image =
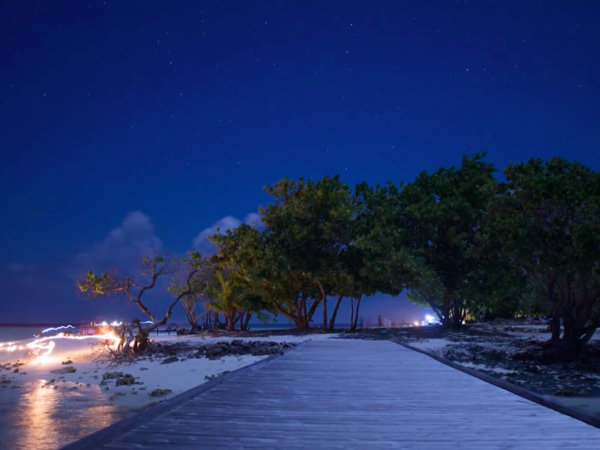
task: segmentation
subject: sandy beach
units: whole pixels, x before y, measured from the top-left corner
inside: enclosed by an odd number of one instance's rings
[[[92,337],[83,338],[57,337],[48,338],[42,344],[55,343],[51,353],[42,363],[35,359],[25,362],[25,350],[0,351],[0,397],[3,406],[0,416],[0,441],[12,443],[3,449],[23,449],[52,450],[91,433],[133,413],[199,385],[224,372],[232,371],[264,359],[269,355],[256,356],[251,354],[199,356],[198,349],[234,342],[242,346],[246,345],[249,352],[255,351],[250,345],[265,346],[268,341],[275,350],[278,344],[296,344],[309,339],[327,339],[336,335],[316,334],[312,335],[280,335],[264,337],[246,337],[242,339],[234,337],[164,336],[152,338],[155,345],[171,349],[176,348],[186,349],[180,355],[173,357],[158,355],[143,358],[130,365],[111,367],[95,362],[92,347],[100,339]],[[16,346],[23,346],[27,341],[11,343]],[[60,424],[61,432],[56,432]]]

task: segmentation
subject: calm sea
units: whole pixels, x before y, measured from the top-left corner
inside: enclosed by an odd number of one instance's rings
[[[34,339],[34,334],[38,334],[41,330],[40,328],[18,327],[0,327],[0,342],[15,341],[17,340]]]
[[[67,383],[57,389],[42,388],[43,380],[22,385],[19,389],[6,388],[0,389],[0,447],[4,450],[54,450],[112,424],[132,413],[122,409],[106,401],[106,397],[99,390],[97,386],[89,387],[90,392],[84,394],[81,388],[75,390]]]

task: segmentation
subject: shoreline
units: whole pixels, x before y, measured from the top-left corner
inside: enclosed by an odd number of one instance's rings
[[[56,344],[47,362],[43,363],[16,361],[23,356],[15,354],[8,365],[7,354],[0,353],[0,398],[2,405],[0,424],[0,442],[13,442],[11,449],[35,448],[39,450],[51,450],[56,449],[191,389],[201,385],[222,374],[234,371],[258,362],[308,339],[329,339],[337,334],[305,333],[298,335],[282,334],[239,337],[234,334],[209,336],[163,336],[151,338],[157,353],[139,356],[133,363],[111,367],[94,362],[91,344],[99,339],[51,338]],[[67,430],[60,433],[52,431],[62,424],[57,420],[61,416]],[[30,427],[26,422],[37,422],[36,427]]]

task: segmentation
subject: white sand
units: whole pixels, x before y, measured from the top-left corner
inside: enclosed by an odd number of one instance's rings
[[[410,342],[406,343],[413,347],[428,351],[441,349],[449,345],[456,345],[456,343],[445,339],[427,339],[418,341]]]
[[[488,366],[483,364],[477,364],[469,362],[456,362],[465,367],[480,371],[484,371],[496,373],[501,374],[511,374],[515,373],[514,370],[510,370],[499,367]]]
[[[206,358],[184,360],[168,364],[160,364],[162,358],[153,361],[145,360],[132,365],[112,368],[97,365],[90,359],[92,343],[99,342],[97,338],[78,339],[61,337],[54,337],[46,339],[55,343],[55,348],[44,363],[33,361],[21,366],[18,373],[14,373],[13,369],[0,371],[2,378],[12,380],[7,388],[18,385],[25,389],[39,389],[78,390],[82,396],[88,392],[98,396],[99,391],[105,400],[130,408],[138,409],[148,405],[171,397],[206,382],[205,377],[218,375],[226,371],[232,371],[264,359],[267,356],[229,356],[216,360],[210,360]],[[227,337],[211,338],[203,338],[195,336],[163,336],[150,338],[160,342],[187,342],[193,345],[202,346],[235,339]],[[114,381],[105,386],[100,385],[104,372],[121,372],[133,375],[141,385],[115,387]],[[330,334],[295,336],[280,335],[261,338],[244,338],[243,341],[263,341],[297,343],[310,339],[326,339],[336,335]],[[22,350],[8,352],[0,349],[0,363],[13,362],[22,357],[26,353]],[[75,373],[60,375],[51,373],[52,370],[67,367],[61,363],[70,359],[76,369]],[[148,394],[157,388],[172,390],[171,394],[161,397],[152,397]],[[46,385],[53,378],[55,383]],[[22,341],[15,344],[23,345]]]

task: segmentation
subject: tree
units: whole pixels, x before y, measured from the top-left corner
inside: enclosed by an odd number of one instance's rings
[[[215,311],[225,316],[226,321],[227,331],[234,331],[236,319],[242,311],[242,302],[246,293],[241,289],[235,285],[235,283],[231,277],[225,277],[222,271],[217,270],[214,275],[214,279],[209,284],[206,293],[209,299],[209,307]]]
[[[192,329],[197,329],[199,326],[199,321],[208,314],[210,310],[207,306],[208,299],[206,293],[209,283],[214,277],[216,269],[209,259],[200,256],[197,262],[198,269],[191,281],[191,293],[181,298],[181,304],[185,314],[186,318]],[[169,289],[175,297],[188,290],[187,282],[187,278],[189,274],[189,268],[185,265],[179,265],[174,272],[172,279],[171,285]],[[198,313],[198,306],[201,306],[201,311]]]
[[[304,329],[308,327],[320,300],[318,293],[311,281],[305,274],[293,268],[286,256],[283,245],[269,229],[259,231],[255,228],[242,223],[238,228],[227,230],[224,235],[217,234],[208,238],[217,246],[218,251],[214,258],[215,264],[222,268],[233,268],[237,269],[232,273],[233,278],[260,299],[259,303],[253,303],[257,310],[262,309],[272,313],[277,313],[294,322],[298,329]]]
[[[469,312],[474,317],[482,317],[486,320],[493,320],[497,318],[512,319],[518,314],[530,315],[531,308],[524,310],[520,307],[531,293],[526,278],[516,273],[513,262],[502,256],[501,242],[482,231],[479,236],[482,242],[482,246],[477,248],[476,254],[479,265],[469,272],[469,277],[467,285],[474,287],[466,294],[470,297]]]
[[[514,262],[518,275],[524,274],[533,286],[544,292],[552,313],[552,336],[549,344],[554,350],[557,357],[566,361],[574,360],[600,325],[600,231],[600,175],[581,164],[557,157],[545,162],[539,159],[530,159],[527,163],[511,164],[503,171],[507,181],[501,184],[498,192],[490,204],[490,231],[502,242],[505,256]],[[563,321],[561,334],[561,316]]]
[[[365,228],[361,216],[363,212],[362,202],[359,198],[355,196],[354,201],[357,207],[355,210],[359,211],[355,219],[352,223],[352,232],[353,240],[343,251],[340,255],[340,267],[338,271],[338,277],[335,283],[334,293],[339,296],[331,319],[329,327],[333,332],[337,313],[343,297],[350,297],[351,307],[350,327],[351,331],[355,331],[357,327],[361,302],[363,296],[369,296],[375,293],[379,287],[381,289],[387,289],[380,280],[370,278],[369,274],[373,274],[367,269],[369,262],[374,261],[374,255],[372,249],[367,248],[359,242],[359,235],[369,232]],[[356,311],[354,307],[354,299],[356,299]]]
[[[354,196],[359,207],[359,212],[354,223],[355,229],[354,233],[355,240],[352,244],[351,251],[346,257],[344,262],[349,282],[347,286],[351,301],[351,329],[356,330],[358,321],[361,298],[378,292],[394,296],[398,295],[402,292],[405,282],[404,265],[399,257],[404,245],[402,237],[402,217],[399,199],[400,190],[390,182],[385,186],[376,185],[373,189],[364,182],[356,186]],[[354,312],[354,297],[358,301]]]
[[[228,230],[225,235],[217,235],[210,238],[218,247],[218,258],[222,264],[238,269],[237,275],[250,285],[252,290],[277,313],[294,322],[297,328],[304,329],[308,327],[319,304],[323,305],[323,328],[327,330],[327,296],[332,294],[341,271],[339,256],[351,241],[350,224],[354,218],[351,203],[351,190],[339,181],[339,177],[325,177],[317,182],[301,179],[297,182],[285,178],[271,187],[265,187],[266,192],[275,197],[275,201],[259,211],[263,216],[261,221],[267,227],[261,232],[244,224],[234,230]]]
[[[364,184],[357,187],[365,203],[364,219],[366,232],[359,240],[362,245],[373,250],[373,254],[367,258],[365,271],[373,281],[378,283],[377,291],[395,295],[405,288],[409,290],[409,298],[418,303],[425,303],[434,311],[445,326],[459,327],[464,319],[471,300],[488,280],[481,280],[481,255],[477,250],[482,245],[479,233],[486,217],[487,205],[496,181],[492,174],[495,170],[492,164],[483,161],[484,153],[469,157],[464,156],[460,167],[442,168],[433,173],[423,172],[411,183],[395,186],[390,183],[385,187],[370,189]]]
[[[123,352],[130,352],[130,344],[133,339],[132,328],[138,328],[138,334],[135,349],[144,349],[147,345],[149,333],[159,327],[165,324],[172,314],[173,309],[181,299],[192,293],[192,280],[201,268],[201,255],[195,251],[190,251],[187,258],[177,260],[168,255],[163,256],[157,253],[152,256],[143,256],[141,263],[141,275],[138,280],[134,275],[120,275],[115,272],[109,272],[98,275],[91,271],[86,272],[86,276],[76,283],[80,291],[88,294],[92,297],[104,297],[118,295],[122,295],[135,305],[150,318],[152,324],[142,328],[139,319],[134,319],[129,326],[129,336],[126,342],[121,342],[120,346]],[[174,269],[177,264],[185,266],[186,275],[184,284],[175,298],[168,306],[164,316],[160,320],[151,312],[143,301],[144,294],[155,287],[159,278],[173,274]]]
[[[352,241],[351,224],[354,219],[354,212],[352,206],[352,194],[350,188],[339,180],[339,176],[331,177],[326,176],[316,182],[300,178],[298,182],[285,178],[271,187],[265,187],[266,192],[275,197],[275,201],[260,211],[263,215],[262,221],[271,234],[271,238],[282,251],[283,255],[295,277],[311,284],[317,288],[323,316],[323,329],[328,330],[327,296],[334,294],[336,280],[340,279],[340,255]],[[307,293],[305,289],[300,296],[303,303]]]
[[[204,295],[198,295],[193,293],[181,299],[182,308],[189,324],[192,330],[198,329],[200,320],[210,311],[206,304],[206,300]],[[197,311],[199,304],[203,308],[201,312]]]

